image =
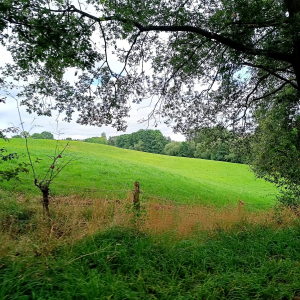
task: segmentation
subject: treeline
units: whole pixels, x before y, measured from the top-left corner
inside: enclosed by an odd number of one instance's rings
[[[41,139],[54,139],[54,137],[52,133],[47,131],[44,131],[40,133],[33,133],[32,136],[29,132],[25,131],[24,131],[20,133],[20,134],[12,136],[12,138],[18,138]]]
[[[184,142],[172,142],[166,145],[164,149],[164,154],[172,156],[187,157],[230,162],[237,163],[249,163],[251,155],[249,144],[251,139],[251,135],[239,135],[221,126],[217,126],[212,128],[205,128],[198,130],[189,133],[188,141]]]
[[[108,141],[108,145],[110,145],[125,149],[135,150],[140,151],[159,154],[164,154],[164,150],[165,146],[171,142],[171,139],[162,135],[162,133],[158,130],[140,130],[130,134],[124,134],[119,136],[115,136],[109,137]]]
[[[189,136],[187,142],[180,142],[172,141],[170,137],[166,137],[158,130],[140,130],[131,134],[126,134],[118,136],[109,137],[107,144],[121,148],[152,153],[161,154],[172,156],[196,158],[241,163],[248,163],[250,155],[248,144],[249,144],[249,140],[247,138],[237,135],[223,127],[219,126],[212,128],[206,128],[192,132]]]
[[[50,132],[44,131],[40,133],[33,133],[32,136],[29,132],[25,131],[24,131],[20,133],[20,134],[12,136],[12,138],[19,138],[38,139],[54,139],[54,137],[52,133]],[[103,144],[107,145],[108,144],[107,140],[106,135],[105,133],[102,133],[100,137],[93,137],[82,140],[80,139],[73,139],[70,137],[65,138],[65,140],[70,141],[82,141],[92,143]]]
[[[98,144],[102,144],[106,145],[108,144],[106,134],[103,132],[100,137],[93,137],[85,139],[84,142],[94,143]]]
[[[251,148],[250,146],[253,135],[249,134],[244,134],[242,135],[235,132],[227,129],[221,126],[215,126],[217,127],[199,129],[189,133],[187,145],[194,150],[193,154],[195,158],[230,162],[237,163],[249,163],[251,159]]]

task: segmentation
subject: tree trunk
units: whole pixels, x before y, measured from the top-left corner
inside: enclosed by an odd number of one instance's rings
[[[44,211],[49,219],[51,218],[49,208],[49,187],[48,185],[44,185],[40,187],[40,189],[42,192],[43,196],[43,200],[42,204],[43,204]]]

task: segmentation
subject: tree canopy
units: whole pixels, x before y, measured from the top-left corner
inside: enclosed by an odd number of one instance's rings
[[[71,118],[74,111],[79,110],[78,123],[98,126],[110,124],[120,130],[126,129],[125,118],[129,115],[130,101],[139,103],[152,97],[155,103],[154,110],[149,116],[157,123],[161,117],[177,130],[182,132],[218,123],[245,128],[251,124],[253,112],[262,102],[270,101],[286,87],[293,89],[299,98],[300,74],[300,2],[296,0],[180,0],[88,0],[84,1],[60,0],[7,0],[0,3],[0,19],[1,41],[12,54],[15,63],[2,70],[2,80],[11,75],[15,79],[32,77],[20,95],[30,111],[35,111],[39,114],[51,114],[52,109],[66,112],[67,120]],[[124,67],[117,73],[110,65],[110,55],[115,55]],[[70,84],[63,75],[71,68],[75,68],[76,84]]]
[[[259,124],[251,142],[252,146],[252,160],[251,165],[257,176],[275,184],[281,189],[281,196],[280,201],[291,206],[300,206],[300,119],[299,110],[295,109],[294,101],[299,101],[291,89],[285,89],[274,101],[271,105],[267,103],[258,110],[256,112],[255,116]]]
[[[108,144],[121,148],[129,149],[146,152],[159,154],[163,153],[163,150],[166,144],[167,144],[171,141],[170,138],[164,137],[159,130],[149,130],[151,129],[144,130],[142,129],[138,131],[130,134],[125,134],[118,136],[114,137],[110,137]]]

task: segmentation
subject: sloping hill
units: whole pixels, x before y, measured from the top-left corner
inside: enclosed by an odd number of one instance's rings
[[[102,193],[102,196],[115,197],[125,197],[133,187],[134,181],[139,181],[143,192],[142,196],[144,200],[150,197],[160,197],[177,201],[183,203],[203,203],[221,206],[229,203],[236,204],[239,198],[247,203],[249,208],[264,209],[274,205],[275,188],[270,184],[256,178],[246,165],[187,158],[173,157],[116,148],[111,146],[72,141],[65,154],[76,155],[79,159],[71,163],[57,178],[52,187],[53,194],[78,193],[87,189],[92,190],[96,193]],[[30,151],[34,161],[36,157],[43,159],[40,163],[35,165],[38,174],[43,174],[50,164],[49,155],[53,155],[56,145],[56,141],[46,140],[29,140]],[[2,188],[37,193],[37,189],[32,183],[32,171],[29,175],[21,174],[21,183],[14,181],[1,184]],[[9,143],[0,142],[0,146],[5,145],[8,149],[25,154],[19,161],[27,161],[25,146],[25,141],[21,139],[11,139]],[[59,141],[58,145],[61,150],[66,141]],[[0,169],[4,168],[4,164],[0,164]]]

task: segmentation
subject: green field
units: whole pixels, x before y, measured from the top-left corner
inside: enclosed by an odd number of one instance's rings
[[[0,196],[0,299],[71,299],[131,299],[200,299],[262,299],[291,300],[300,295],[299,253],[300,241],[300,218],[292,211],[267,209],[274,206],[275,187],[261,180],[257,180],[246,165],[150,154],[101,145],[73,141],[61,161],[72,156],[79,158],[67,167],[52,186],[52,194],[60,195],[85,193],[99,197],[127,197],[135,181],[139,181],[143,191],[142,200],[155,199],[161,201],[167,199],[185,203],[211,204],[211,207],[199,205],[178,207],[159,204],[172,210],[155,210],[150,200],[141,216],[126,209],[129,199],[123,202],[100,200],[85,206],[53,202],[51,206],[51,219],[44,219],[40,200],[34,196],[39,192],[32,183],[32,173],[21,175],[21,182],[14,180],[1,183]],[[50,162],[46,157],[53,154],[57,142],[46,140],[28,140],[33,161],[38,157],[44,159],[35,166],[39,178],[49,168]],[[26,161],[24,140],[14,139],[7,143],[1,142],[12,151],[25,154],[19,161]],[[238,199],[242,199],[252,211],[242,210],[236,207],[218,208],[231,203],[236,205]],[[58,142],[61,148],[66,142]],[[8,167],[2,162],[0,168]]]
[[[272,185],[260,179],[255,179],[254,175],[246,165],[197,159],[166,156],[116,148],[117,147],[73,141],[65,154],[74,155],[79,159],[70,164],[57,178],[52,186],[52,194],[77,193],[89,190],[101,196],[116,197],[126,197],[132,188],[135,181],[139,181],[143,193],[141,197],[145,200],[151,197],[158,197],[183,203],[195,203],[222,206],[229,204],[236,204],[239,198],[247,203],[249,209],[265,209],[274,206],[274,199],[277,191]],[[43,159],[40,164],[34,164],[40,179],[50,164],[49,155],[53,155],[56,145],[56,141],[46,140],[37,140],[29,139],[29,148],[34,161],[36,157]],[[21,174],[21,183],[14,180],[1,184],[1,188],[23,192],[38,193],[37,189],[32,183],[32,172],[28,174]],[[25,140],[19,139],[11,139],[8,143],[1,140],[0,147],[5,146],[9,150],[24,154],[19,161],[27,161],[25,150]],[[61,150],[66,141],[59,141],[58,145]],[[8,164],[1,163],[0,168],[4,168]]]

